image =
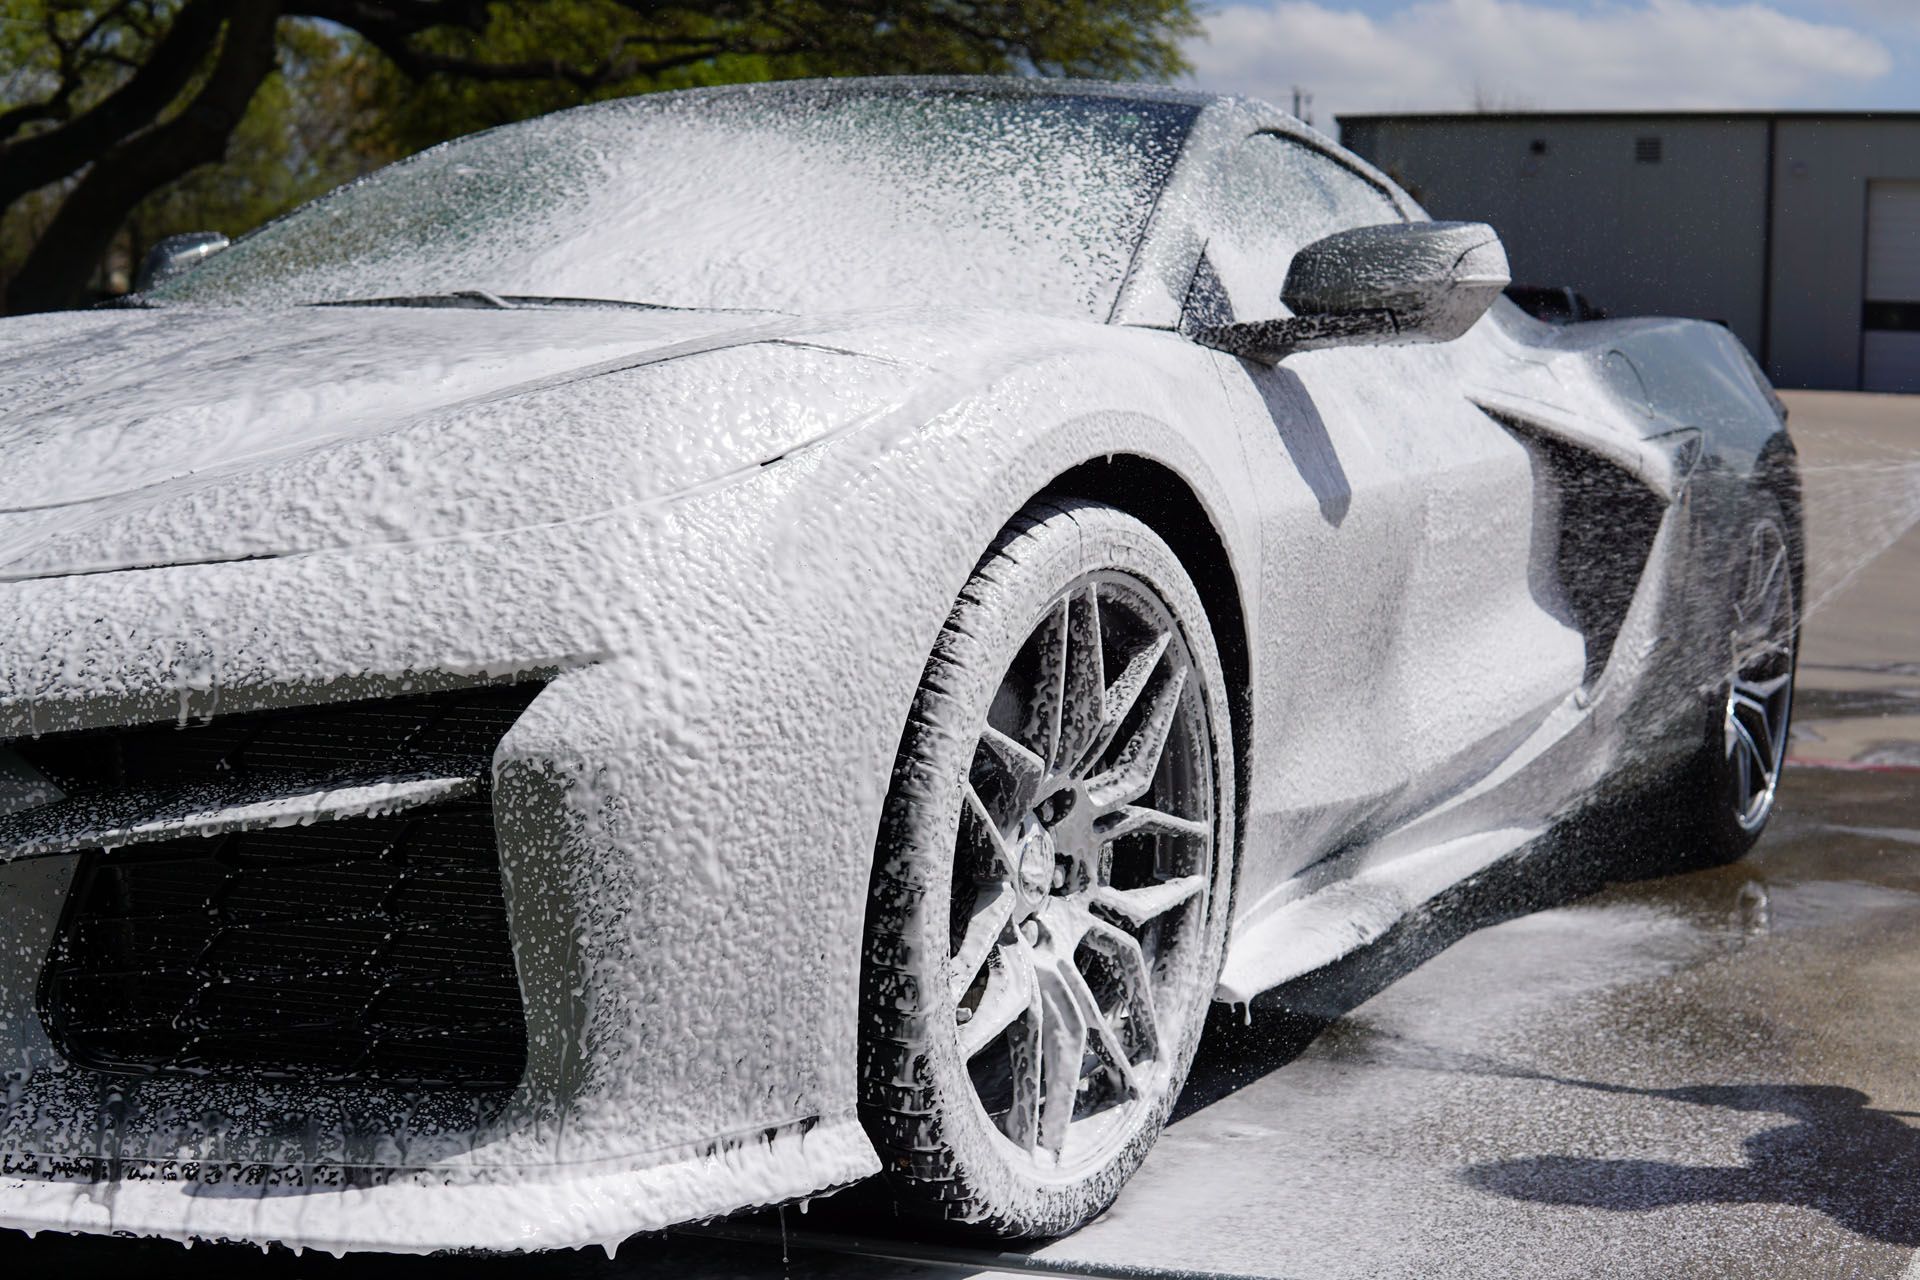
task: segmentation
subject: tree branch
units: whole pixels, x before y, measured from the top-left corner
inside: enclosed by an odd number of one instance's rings
[[[59,126],[0,145],[0,213],[25,193],[68,176],[95,161],[128,135],[151,124],[184,89],[218,38],[224,5],[218,0],[188,0],[145,64],[129,81],[89,110]]]
[[[201,165],[219,160],[254,95],[276,63],[275,32],[280,7],[271,0],[228,0],[224,35],[218,56],[203,88],[180,114],[167,122],[123,140],[94,163],[62,205],[12,281],[7,294],[7,312],[15,314],[74,305],[81,301],[90,273],[111,245],[112,238],[133,208],[150,193]]]
[[[479,33],[487,26],[488,0],[304,0],[294,0],[283,8],[287,16],[323,19],[354,30],[378,46],[380,38],[406,39],[432,28],[451,27]]]
[[[0,143],[24,126],[37,120],[62,118],[67,112],[70,97],[77,85],[77,81],[63,82],[58,90],[45,101],[22,104],[0,113]]]
[[[486,82],[522,80],[564,80],[583,92],[639,76],[654,75],[740,50],[716,42],[701,44],[678,53],[650,59],[615,59],[590,67],[569,66],[557,60],[533,60],[505,63],[490,63],[406,48],[396,51],[382,50],[404,74],[417,81],[435,73]]]

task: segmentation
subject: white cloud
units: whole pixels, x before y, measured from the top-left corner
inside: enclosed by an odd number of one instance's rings
[[[1785,105],[1858,87],[1888,74],[1894,62],[1887,48],[1872,36],[1847,26],[1798,18],[1761,3],[1705,3],[1700,0],[1604,0],[1578,8],[1555,7],[1535,0],[1418,0],[1382,18],[1309,0],[1280,0],[1270,6],[1231,3],[1208,18],[1208,38],[1188,48],[1200,88],[1261,96],[1285,105],[1294,84],[1314,91],[1316,119],[1329,130],[1336,113],[1381,110],[1457,110],[1483,106],[1538,109],[1705,108]]]

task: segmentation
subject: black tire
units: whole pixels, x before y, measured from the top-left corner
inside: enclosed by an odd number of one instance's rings
[[[1743,536],[1736,539],[1725,638],[1717,639],[1713,657],[1724,673],[1708,718],[1703,746],[1672,798],[1687,839],[1686,866],[1721,866],[1743,857],[1758,840],[1772,814],[1784,763],[1799,645],[1799,539],[1797,527],[1775,495],[1757,493]]]
[[[964,588],[934,648],[902,738],[872,872],[862,983],[860,1111],[901,1214],[975,1235],[1007,1240],[1065,1233],[1104,1210],[1146,1155],[1185,1080],[1217,979],[1229,913],[1234,842],[1233,748],[1224,675],[1196,590],[1171,551],[1148,527],[1108,505],[1065,499],[1033,503],[996,540]],[[1116,821],[1115,797],[1148,773],[1153,819]],[[1019,690],[1058,687],[1050,731],[1044,697],[1020,698]],[[1136,927],[1125,918],[1181,894],[1189,895]],[[1159,749],[1128,755],[1165,720]],[[1030,766],[1041,755],[1048,780],[1044,796]],[[1099,726],[1075,710],[1099,706]]]

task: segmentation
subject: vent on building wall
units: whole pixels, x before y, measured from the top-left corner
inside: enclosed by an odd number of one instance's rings
[[[1648,164],[1660,164],[1663,159],[1663,139],[1659,136],[1642,136],[1635,139],[1635,159],[1637,163]]]

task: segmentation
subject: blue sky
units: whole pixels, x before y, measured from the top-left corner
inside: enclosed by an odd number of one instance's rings
[[[1188,47],[1198,87],[1264,96],[1286,105],[1295,84],[1312,92],[1315,121],[1329,131],[1338,113],[1386,110],[1712,108],[1920,109],[1920,0],[1212,0],[1206,20],[1209,37]]]

